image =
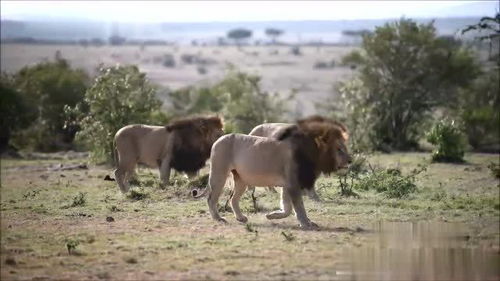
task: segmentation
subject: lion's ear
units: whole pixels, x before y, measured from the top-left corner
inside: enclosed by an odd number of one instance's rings
[[[342,132],[342,138],[345,140],[343,141],[348,141],[349,137],[349,134],[345,131]]]
[[[323,139],[322,137],[316,137],[314,140],[316,145],[318,148],[319,149],[325,145],[326,145],[326,143]]]

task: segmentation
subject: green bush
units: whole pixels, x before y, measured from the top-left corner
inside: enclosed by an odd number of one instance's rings
[[[432,22],[428,24],[418,24],[411,20],[403,19],[377,28],[374,33],[363,36],[362,48],[344,59],[343,63],[357,63],[359,72],[354,81],[343,82],[337,85],[337,90],[341,95],[348,113],[348,128],[360,128],[367,144],[376,149],[385,150],[396,149],[403,150],[415,148],[421,135],[421,122],[427,118],[437,106],[454,104],[458,102],[458,90],[468,85],[479,73],[479,68],[470,51],[451,44],[446,39],[438,38]]]
[[[238,132],[247,133],[254,127],[259,124],[267,122],[275,122],[282,119],[286,111],[285,106],[287,99],[279,97],[279,93],[269,93],[262,90],[260,86],[260,77],[256,75],[251,75],[237,70],[231,67],[223,80],[211,87],[201,88],[187,88],[172,92],[169,94],[171,110],[175,115],[181,115],[197,113],[220,113],[224,116],[225,128],[226,132]]]
[[[356,154],[353,158],[352,162],[348,167],[347,171],[339,176],[340,195],[342,196],[351,197],[349,196],[359,197],[359,195],[352,190],[354,186],[354,182],[360,180],[361,176],[367,172],[366,163],[366,155]]]
[[[427,140],[432,144],[436,145],[436,149],[433,151],[432,156],[433,161],[440,162],[464,162],[463,158],[466,145],[462,131],[458,124],[453,120],[441,120],[434,125],[427,135]]]
[[[115,133],[125,125],[141,123],[155,124],[157,120],[163,121],[167,119],[165,115],[159,111],[161,106],[161,101],[156,98],[156,90],[146,78],[144,73],[139,72],[137,66],[117,66],[113,67],[100,69],[99,74],[94,83],[86,92],[84,101],[74,107],[65,107],[67,125],[78,125],[80,129],[76,136],[77,140],[86,145],[91,153],[91,159],[98,162],[111,162],[113,158],[113,152],[114,148],[113,141]]]
[[[31,111],[26,99],[21,93],[16,90],[14,85],[12,85],[12,76],[3,75],[0,79],[0,152],[3,152],[7,148],[12,134],[19,130],[27,127],[31,122],[35,116],[35,112]]]
[[[25,130],[19,130],[12,136],[12,143],[19,148],[26,148],[34,150],[47,151],[70,148],[76,131],[71,127],[64,127],[64,116],[63,109],[65,105],[74,106],[82,100],[88,85],[89,78],[83,70],[71,68],[68,62],[58,55],[55,62],[45,62],[23,68],[17,73],[12,76],[11,83],[17,93],[21,96],[24,110],[23,115],[30,120],[29,125]]]
[[[368,190],[373,189],[389,198],[404,198],[416,191],[417,187],[415,183],[415,177],[427,168],[423,166],[419,166],[418,168],[413,170],[409,175],[404,176],[399,169],[391,169],[373,170],[366,176],[362,178],[354,184],[354,189]]]
[[[500,85],[499,68],[497,67],[486,72],[473,82],[471,86],[461,92],[459,110],[459,114],[464,123],[465,131],[468,141],[473,148],[479,150],[496,149],[498,152],[500,140]]]

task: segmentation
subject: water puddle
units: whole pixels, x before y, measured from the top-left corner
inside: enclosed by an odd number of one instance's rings
[[[368,242],[359,247],[345,248],[343,255],[345,262],[336,265],[336,274],[335,279],[342,280],[500,280],[500,255],[497,240],[479,240],[471,235],[471,230],[463,223],[425,222],[379,222],[372,226],[373,233],[366,234]]]

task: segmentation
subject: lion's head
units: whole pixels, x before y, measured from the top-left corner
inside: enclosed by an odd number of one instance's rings
[[[196,172],[204,166],[206,161],[210,156],[210,151],[213,144],[216,140],[224,134],[223,129],[223,122],[221,118],[217,116],[194,116],[175,120],[171,122],[165,127],[168,132],[175,132],[175,138],[172,154],[171,167],[178,171],[189,172]]]
[[[318,160],[318,169],[322,172],[327,174],[346,167],[350,163],[351,159],[347,148],[348,134],[345,126],[337,122],[338,121],[332,122],[311,121],[302,123],[299,127],[304,131],[306,135],[313,139],[319,151]]]
[[[345,126],[337,121],[316,118],[312,119],[303,119],[298,121],[297,125],[289,127],[281,133],[277,140],[289,140],[294,150],[294,160],[296,161],[298,170],[297,172],[299,181],[303,188],[312,188],[317,177],[321,173],[331,173],[347,166],[351,159],[347,149],[348,132]]]

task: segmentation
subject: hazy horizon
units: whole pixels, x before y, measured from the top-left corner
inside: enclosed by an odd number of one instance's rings
[[[200,23],[259,22],[302,21],[324,21],[389,19],[402,17],[415,18],[450,18],[492,16],[499,8],[497,1],[352,1],[267,1],[263,2],[241,1],[234,2],[220,1],[170,1],[166,2],[150,1],[138,2],[130,1],[6,1],[1,1],[1,20],[36,21],[110,22],[131,23]]]

